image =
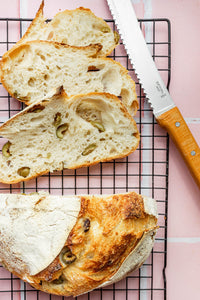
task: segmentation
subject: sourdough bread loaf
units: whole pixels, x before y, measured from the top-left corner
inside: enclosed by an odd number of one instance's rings
[[[63,90],[60,94],[55,95],[51,98],[29,106],[6,122],[0,128],[0,135],[8,140],[2,148],[2,155],[0,155],[0,182],[9,183],[13,183],[28,180],[42,174],[56,170],[61,170],[65,168],[72,169],[88,166],[101,162],[124,157],[130,154],[137,148],[139,141],[139,133],[135,122],[126,109],[115,95],[94,93],[74,96],[68,99]]]
[[[29,105],[54,93],[56,89],[62,85],[68,96],[84,93],[97,92],[105,92],[119,96],[130,113],[135,114],[138,108],[137,96],[135,90],[135,83],[128,74],[128,71],[119,63],[109,58],[96,58],[96,57],[102,46],[94,45],[80,48],[59,44],[55,42],[39,41],[32,41],[20,45],[9,52],[4,54],[1,63],[1,81],[4,86],[12,97],[24,102]]]
[[[119,36],[117,32],[113,32],[110,27],[103,19],[98,17],[94,15],[90,9],[85,8],[81,7],[74,10],[66,10],[58,13],[54,17],[50,22],[44,22],[46,21],[43,14],[44,2],[43,0],[39,9],[33,21],[24,35],[17,44],[33,40],[44,40],[53,41],[74,46],[87,46],[91,44],[98,44],[102,45],[102,48],[98,54],[98,56],[105,56],[109,55],[119,42]]]
[[[96,196],[55,196],[41,192],[33,195],[0,194],[0,203],[0,260],[5,267],[14,274],[38,289],[49,293],[66,296],[76,296],[97,288],[116,282],[141,266],[151,252],[157,228],[157,212],[155,200],[139,195],[134,192],[123,194]]]

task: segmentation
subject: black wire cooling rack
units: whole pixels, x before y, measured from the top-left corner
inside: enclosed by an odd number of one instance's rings
[[[154,119],[151,108],[147,102],[123,47],[122,43],[119,44],[110,57],[118,61],[128,69],[129,73],[136,82],[136,89],[140,106],[135,119],[141,135],[141,141],[137,151],[126,158],[99,164],[91,167],[74,170],[66,170],[45,175],[25,183],[12,185],[0,184],[0,193],[29,193],[34,191],[45,190],[52,194],[100,194],[123,193],[133,190],[147,196],[153,197],[157,200],[159,216],[159,228],[151,255],[139,270],[131,274],[120,282],[76,298],[83,300],[89,299],[96,300],[137,300],[157,300],[166,299],[166,282],[165,271],[167,259],[167,234],[168,166],[169,142],[167,133],[162,130]],[[146,41],[162,77],[168,88],[170,81],[170,54],[171,50],[170,31],[170,22],[166,19],[149,19],[147,20],[139,20],[141,28],[144,33]],[[34,289],[4,269],[0,266],[0,300],[13,300],[17,299],[26,300],[58,300],[65,299],[65,297],[49,295]],[[12,47],[22,35],[32,20],[28,19],[0,19],[0,56]],[[0,84],[0,124],[23,109],[24,105],[11,97]],[[113,20],[106,20],[114,30],[115,26]],[[2,137],[0,138],[0,150],[4,142]]]

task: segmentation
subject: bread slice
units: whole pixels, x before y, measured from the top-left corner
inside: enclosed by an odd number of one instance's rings
[[[87,46],[91,44],[98,44],[102,45],[102,49],[98,54],[98,56],[105,56],[109,55],[119,42],[119,36],[117,32],[113,32],[110,27],[103,19],[98,17],[94,15],[90,9],[85,8],[81,7],[74,10],[66,10],[58,13],[54,17],[50,22],[46,23],[43,13],[44,1],[42,1],[39,9],[33,21],[24,35],[17,44],[33,40],[45,40],[54,41],[74,46]]]
[[[156,200],[131,192],[124,194],[96,196],[91,195],[75,196],[55,196],[41,192],[33,195],[0,194],[0,201],[1,206],[0,213],[0,259],[4,267],[23,280],[29,283],[34,287],[48,293],[66,296],[76,296],[97,288],[116,282],[141,266],[149,255],[152,249],[157,229],[157,215]]]
[[[54,94],[56,89],[62,85],[68,96],[84,93],[97,92],[104,92],[113,94],[117,96],[121,97],[123,103],[130,112],[135,114],[138,108],[137,96],[135,90],[135,83],[128,74],[128,72],[120,63],[108,58],[94,58],[101,49],[100,45],[95,45],[79,48],[60,44],[53,42],[37,41],[33,41],[22,44],[3,56],[1,63],[1,81],[11,96],[29,105],[37,101],[46,97],[50,94]]]
[[[2,148],[3,155],[0,155],[0,182],[9,183],[13,183],[28,180],[42,174],[56,170],[61,170],[64,168],[73,169],[92,165],[97,163],[127,156],[137,148],[139,141],[139,134],[137,128],[136,123],[116,96],[102,93],[103,94],[93,93],[75,96],[68,98],[65,94],[62,90],[61,94],[55,95],[50,99],[39,102],[28,107],[10,119],[0,127],[0,135],[9,140]]]

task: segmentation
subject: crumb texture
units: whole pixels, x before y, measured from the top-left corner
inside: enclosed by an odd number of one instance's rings
[[[127,70],[120,64],[108,58],[95,58],[101,48],[97,45],[80,48],[72,47],[52,42],[42,41],[33,41],[22,44],[5,54],[4,54],[1,65],[1,80],[4,86],[13,97],[28,104],[31,104],[41,99],[44,99],[54,94],[57,89],[62,85],[68,96],[85,93],[96,92],[104,92],[112,94],[120,98],[127,109],[131,114],[135,114],[138,107],[138,103],[135,88],[135,83],[127,73]]]
[[[99,162],[127,156],[137,148],[139,141],[139,135],[136,124],[117,97],[105,93],[101,94],[95,93],[76,96],[69,98],[63,93],[53,96],[51,99],[33,104],[6,122],[0,129],[0,134],[9,141],[3,146],[0,158],[0,181],[8,183],[18,182],[32,178],[49,171],[60,170],[67,168],[71,169],[94,164]]]

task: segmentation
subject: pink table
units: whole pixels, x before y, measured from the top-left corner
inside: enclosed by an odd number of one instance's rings
[[[173,300],[200,299],[199,277],[200,265],[200,192],[195,184],[174,145],[170,139],[169,154],[169,196],[168,203],[169,207],[168,216],[168,241],[167,268],[166,272],[167,278],[167,299]],[[170,93],[176,104],[180,109],[183,115],[198,143],[200,144],[200,131],[199,72],[200,62],[199,58],[200,48],[199,36],[200,20],[200,0],[170,0],[166,1],[158,0],[132,0],[138,18],[167,18],[171,21],[172,31],[172,63]],[[53,17],[59,10],[72,9],[81,6],[88,7],[97,15],[103,18],[111,18],[107,5],[105,0],[45,0],[45,15],[49,18]],[[0,17],[28,18],[33,18],[40,4],[40,0],[31,1],[25,0],[11,0],[1,1],[0,6]],[[116,299],[139,299],[131,293],[127,297],[119,292],[116,295]],[[12,299],[7,297],[6,293],[0,293],[0,299]],[[37,299],[30,292],[26,299],[31,300]],[[5,280],[4,286],[5,290],[10,288],[9,283]],[[94,292],[91,297],[94,299],[101,299]],[[15,284],[14,289],[20,288],[18,280]],[[112,299],[113,295],[108,293],[107,299]],[[49,299],[48,296],[43,295],[40,299]],[[118,284],[118,287],[123,286],[123,282]],[[86,295],[80,299],[88,299]],[[93,169],[95,174],[98,169]],[[57,299],[54,295],[51,299]],[[156,297],[152,299],[160,299],[162,298]],[[159,280],[161,275],[157,274]],[[148,299],[143,296],[141,299]],[[13,299],[20,299],[19,296]],[[5,273],[9,276],[9,272]]]

